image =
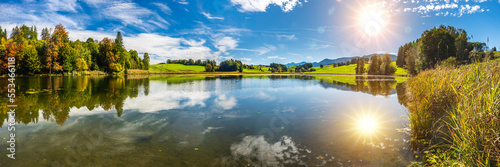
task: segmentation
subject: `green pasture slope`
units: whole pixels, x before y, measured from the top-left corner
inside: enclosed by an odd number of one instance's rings
[[[205,72],[205,67],[203,66],[192,65],[172,64],[158,64],[154,65],[150,65],[150,71],[155,72],[161,72],[182,73],[201,73]],[[312,67],[317,71],[310,72],[306,72],[303,74],[356,74],[356,64],[352,64],[344,66],[337,67],[333,67],[333,65],[327,65],[322,68],[318,67]],[[269,67],[262,67],[262,71],[258,69],[243,69],[243,73],[273,73],[269,69]],[[406,70],[398,67],[394,75],[408,75]],[[368,69],[369,64],[365,64],[365,69]],[[394,66],[396,62],[392,62]],[[290,73],[288,72],[282,72],[285,73]]]
[[[317,70],[316,71],[310,72],[305,72],[308,73],[316,73],[320,74],[322,73],[341,74],[356,74],[356,69],[357,65],[356,64],[352,64],[350,65],[343,66],[337,67],[333,67],[333,65],[327,65],[322,68],[320,67],[314,67],[312,68]],[[398,67],[397,66],[397,71],[396,69],[395,75],[408,75],[407,71],[405,69]],[[369,64],[365,64],[365,69],[368,69]],[[395,66],[395,62],[394,60],[391,64]]]
[[[205,72],[205,67],[203,66],[192,65],[174,64],[157,64],[155,65],[150,65],[150,69],[148,70],[155,72],[165,72],[184,73],[196,73]]]

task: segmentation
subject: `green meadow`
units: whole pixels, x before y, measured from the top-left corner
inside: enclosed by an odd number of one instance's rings
[[[180,73],[198,73],[205,72],[205,67],[203,66],[192,65],[174,64],[157,64],[155,65],[150,65],[150,67],[149,71],[156,72],[161,72]]]
[[[150,65],[149,72],[170,73],[205,73],[205,66],[194,65],[172,64],[157,64],[155,65]],[[341,66],[337,67],[333,67],[333,65],[327,65],[322,68],[320,67],[313,67],[310,69],[315,69],[316,71],[301,73],[304,74],[356,74],[355,70],[357,65],[355,63],[350,65]],[[244,68],[242,73],[250,73],[254,74],[265,73],[273,73],[269,69],[269,67],[261,67],[262,70],[258,69],[252,69]],[[398,67],[394,75],[408,75],[407,70],[402,68]],[[369,66],[369,64],[365,64],[366,70]],[[391,63],[395,66],[395,62]],[[281,72],[284,73],[291,73],[289,72]],[[234,72],[229,72],[232,73]]]
[[[352,64],[348,65],[336,67],[333,67],[333,65],[327,65],[322,68],[320,67],[315,67],[311,68],[316,70],[317,71],[309,72],[306,73],[316,73],[335,74],[356,74],[356,70],[355,70],[357,66],[356,64]],[[394,75],[408,75],[407,70],[406,70],[403,68],[397,67],[397,69]],[[364,65],[365,69],[368,69],[369,65],[370,64],[366,64]],[[396,66],[396,62],[394,61],[390,64]]]

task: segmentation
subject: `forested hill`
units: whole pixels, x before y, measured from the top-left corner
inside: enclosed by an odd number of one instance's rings
[[[79,40],[71,41],[68,36],[69,32],[60,24],[53,29],[43,28],[39,38],[36,26],[29,27],[24,25],[12,29],[12,33],[8,35],[6,30],[2,31],[0,26],[0,74],[7,74],[8,57],[16,57],[16,74],[23,74],[58,73],[64,73],[78,71],[103,71],[109,73],[116,73],[128,69],[143,69],[147,70],[149,67],[149,54],[145,52],[143,58],[139,57],[137,51],[132,49],[128,50],[124,47],[122,35],[119,31],[114,40],[107,37],[100,41],[89,38],[84,42]]]

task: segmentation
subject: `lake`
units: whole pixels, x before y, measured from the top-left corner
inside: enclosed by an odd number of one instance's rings
[[[404,90],[402,85],[406,78],[337,76],[301,76],[273,75],[265,76],[233,75],[229,76],[129,76],[122,77],[102,76],[29,77],[16,78],[17,89],[16,136],[16,150],[15,161],[3,155],[0,159],[2,166],[407,166],[411,158],[407,134],[399,132],[407,126],[407,115],[404,105]],[[0,148],[7,155],[9,133],[7,126],[7,96],[1,96],[0,131]],[[3,88],[8,87],[5,77],[0,83]],[[2,89],[0,93],[7,94],[6,90]]]

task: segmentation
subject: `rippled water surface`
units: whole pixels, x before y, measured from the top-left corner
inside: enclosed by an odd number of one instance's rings
[[[33,77],[17,79],[16,146],[16,159],[12,160],[4,156],[0,157],[2,166],[227,166],[407,166],[409,160],[407,135],[398,131],[406,126],[406,110],[401,104],[404,100],[402,86],[405,78],[358,78],[351,76],[220,76],[216,77],[190,76],[116,77],[82,77]],[[0,118],[0,148],[6,153],[8,135],[6,97],[2,95]],[[2,81],[0,86],[5,88],[7,83]],[[3,88],[1,94],[8,94]]]

